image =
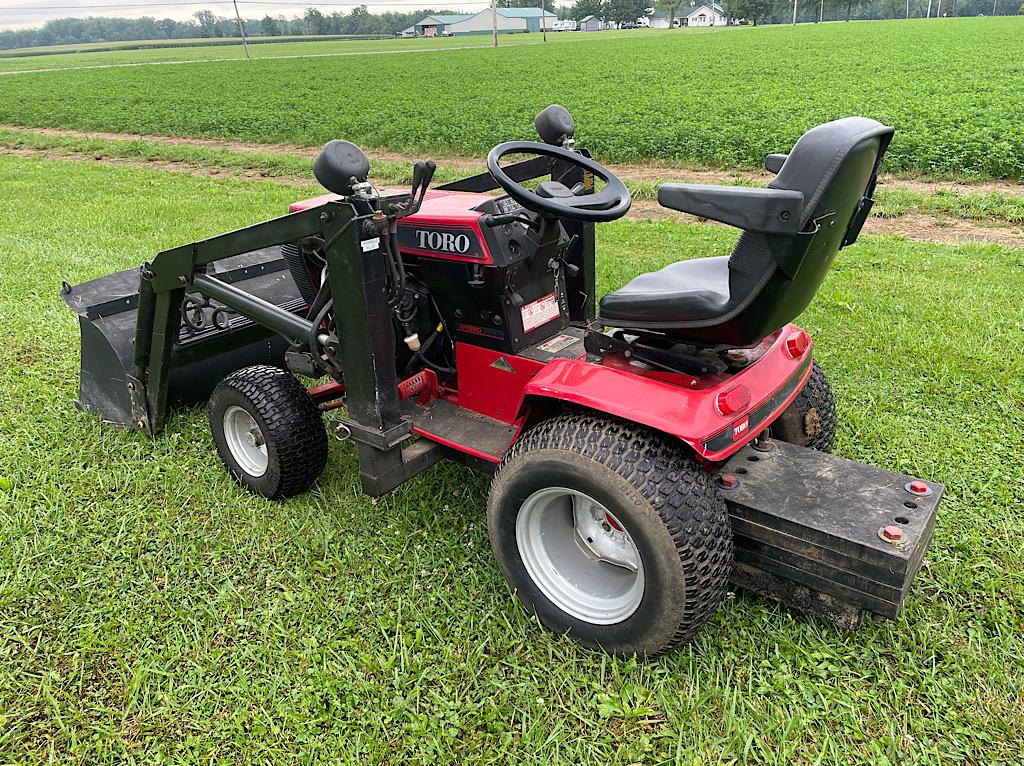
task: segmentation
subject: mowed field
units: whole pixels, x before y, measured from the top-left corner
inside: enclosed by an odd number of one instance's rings
[[[245,60],[244,46],[237,43],[226,45],[174,46],[170,45],[132,50],[106,50],[91,52],[70,52],[20,57],[0,57],[0,73],[52,69],[69,69],[85,67],[141,65],[217,60]],[[254,59],[276,59],[294,57],[331,57],[369,53],[397,53],[451,49],[488,47],[492,41],[488,36],[463,37],[403,38],[376,40],[343,40],[333,41],[307,40],[291,42],[260,42],[259,37],[249,43],[250,56]],[[543,42],[541,34],[515,34],[501,37],[502,47],[538,44]],[[549,43],[558,43],[587,38],[583,33],[549,33]],[[622,34],[636,36],[639,32],[626,32]],[[665,34],[656,31],[651,34]]]
[[[701,164],[716,167],[756,167],[766,153],[787,148],[807,127],[838,117],[862,113],[894,125],[898,131],[886,162],[890,170],[957,176],[1021,178],[1024,174],[1024,72],[1020,52],[1024,18],[979,18],[721,29],[706,33],[600,33],[585,42],[407,54],[197,63],[186,65],[65,71],[0,77],[0,123],[182,136],[201,136],[316,146],[334,138],[346,138],[367,147],[426,153],[482,154],[503,140],[532,136],[531,116],[550,103],[561,102],[577,117],[580,141],[605,160]]]
[[[0,76],[0,474],[0,763],[379,764],[1024,764],[1024,471],[1018,458],[1024,448],[1024,185],[992,177],[1020,178],[1021,62],[1012,58],[1024,19],[977,19],[581,36],[579,43],[519,48],[80,70]],[[947,484],[933,543],[899,619],[845,632],[741,591],[730,596],[694,643],[649,663],[594,654],[542,629],[509,593],[489,548],[485,526],[486,478],[442,463],[376,502],[360,494],[355,450],[332,440],[328,470],[310,493],[281,504],[249,496],[229,479],[216,456],[204,409],[177,412],[158,440],[110,429],[76,410],[78,319],[60,300],[58,287],[138,265],[159,250],[281,214],[291,201],[314,195],[308,148],[341,136],[378,149],[373,176],[382,182],[408,184],[412,157],[441,153],[438,180],[474,170],[493,142],[533,136],[531,115],[553,100],[573,109],[582,143],[617,161],[636,198],[633,218],[598,226],[598,292],[682,258],[729,253],[736,232],[659,213],[651,198],[662,179],[757,183],[761,152],[784,149],[813,122],[858,111],[898,125],[870,232],[842,252],[802,318],[838,396],[838,454]],[[1012,173],[977,164],[994,147],[1018,164]],[[989,180],[970,186],[919,183],[920,173]],[[888,229],[946,243],[877,235]],[[120,135],[79,135],[69,129],[114,131]],[[967,229],[985,242],[957,242]],[[694,165],[726,168],[704,176]]]

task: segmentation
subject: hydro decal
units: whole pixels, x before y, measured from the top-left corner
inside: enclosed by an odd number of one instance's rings
[[[399,225],[398,230],[399,246],[401,250],[416,253],[460,256],[470,258],[484,258],[484,253],[476,233],[471,228],[447,228],[428,226]]]

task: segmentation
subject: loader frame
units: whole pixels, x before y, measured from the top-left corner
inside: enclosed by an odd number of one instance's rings
[[[197,293],[256,323],[227,333],[202,347],[202,357],[215,357],[243,345],[267,337],[266,329],[288,340],[292,351],[309,351],[311,337],[319,330],[310,319],[232,285],[231,273],[211,275],[207,268],[215,262],[318,235],[323,237],[344,379],[339,376],[329,390],[339,398],[344,393],[348,416],[331,424],[357,445],[363,489],[370,495],[380,496],[446,456],[467,462],[472,458],[433,441],[421,440],[403,448],[402,444],[413,432],[413,423],[402,417],[395,361],[395,334],[386,297],[385,260],[381,257],[379,234],[370,220],[375,208],[367,201],[349,198],[316,206],[214,237],[162,251],[140,271],[133,363],[125,379],[131,403],[131,427],[153,436],[162,431],[167,419],[172,368],[182,363],[181,348],[175,349],[187,292]],[[594,318],[595,310],[595,247],[593,223],[567,222],[567,229],[578,238],[567,259],[579,266],[577,276],[568,280],[570,318],[580,323]],[[507,170],[518,181],[550,176],[572,183],[587,182],[582,172],[541,157],[510,165]],[[437,187],[444,190],[482,192],[498,188],[489,174],[483,173]]]

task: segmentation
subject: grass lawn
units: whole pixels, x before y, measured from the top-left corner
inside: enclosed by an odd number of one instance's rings
[[[333,442],[328,472],[310,494],[279,505],[247,495],[229,479],[215,455],[202,410],[179,413],[156,441],[110,429],[73,409],[78,366],[76,318],[58,298],[60,279],[76,282],[138,264],[159,249],[281,213],[297,191],[268,182],[198,178],[153,170],[3,156],[0,169],[0,323],[6,332],[0,360],[0,762],[123,763],[720,763],[1019,763],[1024,742],[1024,522],[1020,513],[1024,432],[1023,250],[986,246],[932,246],[871,237],[842,252],[817,299],[802,318],[839,396],[839,452],[845,456],[947,483],[932,549],[900,619],[846,633],[742,592],[728,600],[694,643],[648,664],[589,653],[539,628],[509,594],[490,553],[483,519],[487,481],[458,466],[440,465],[377,502],[360,495],[352,445]],[[600,227],[601,290],[680,257],[727,253],[734,235],[721,228],[626,220]]]
[[[47,54],[27,56],[3,56],[0,51],[0,71],[29,71],[39,69],[163,62],[245,59],[245,51],[240,41],[230,44],[206,45],[190,45],[188,40],[181,45],[163,45],[151,48],[121,49],[115,43],[96,51],[56,51]],[[328,56],[333,54],[395,52],[430,49],[457,48],[469,46],[489,46],[492,40],[487,35],[423,38],[395,38],[376,40],[333,40],[299,39],[283,42],[254,38],[249,41],[250,56],[254,59],[299,56]],[[501,36],[500,46],[542,44],[542,34],[523,33]],[[549,42],[566,42],[589,37],[584,33],[548,33]],[[628,36],[637,36],[640,32],[623,32]],[[125,43],[123,47],[135,46],[139,43]],[[654,31],[654,35],[665,34]]]

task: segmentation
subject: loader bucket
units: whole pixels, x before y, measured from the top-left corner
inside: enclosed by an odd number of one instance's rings
[[[136,380],[135,353],[140,297],[140,269],[129,269],[74,286],[65,283],[61,294],[67,305],[79,315],[81,338],[80,393],[75,405],[112,425],[157,433],[162,427],[167,411],[150,411],[142,386]],[[173,332],[165,398],[167,407],[196,404],[206,400],[217,382],[232,371],[254,364],[282,365],[288,341],[249,319],[217,307],[192,290],[186,290]],[[277,246],[219,260],[208,267],[210,274],[290,311],[303,311],[306,306]],[[142,327],[143,334],[154,332],[152,327]]]

